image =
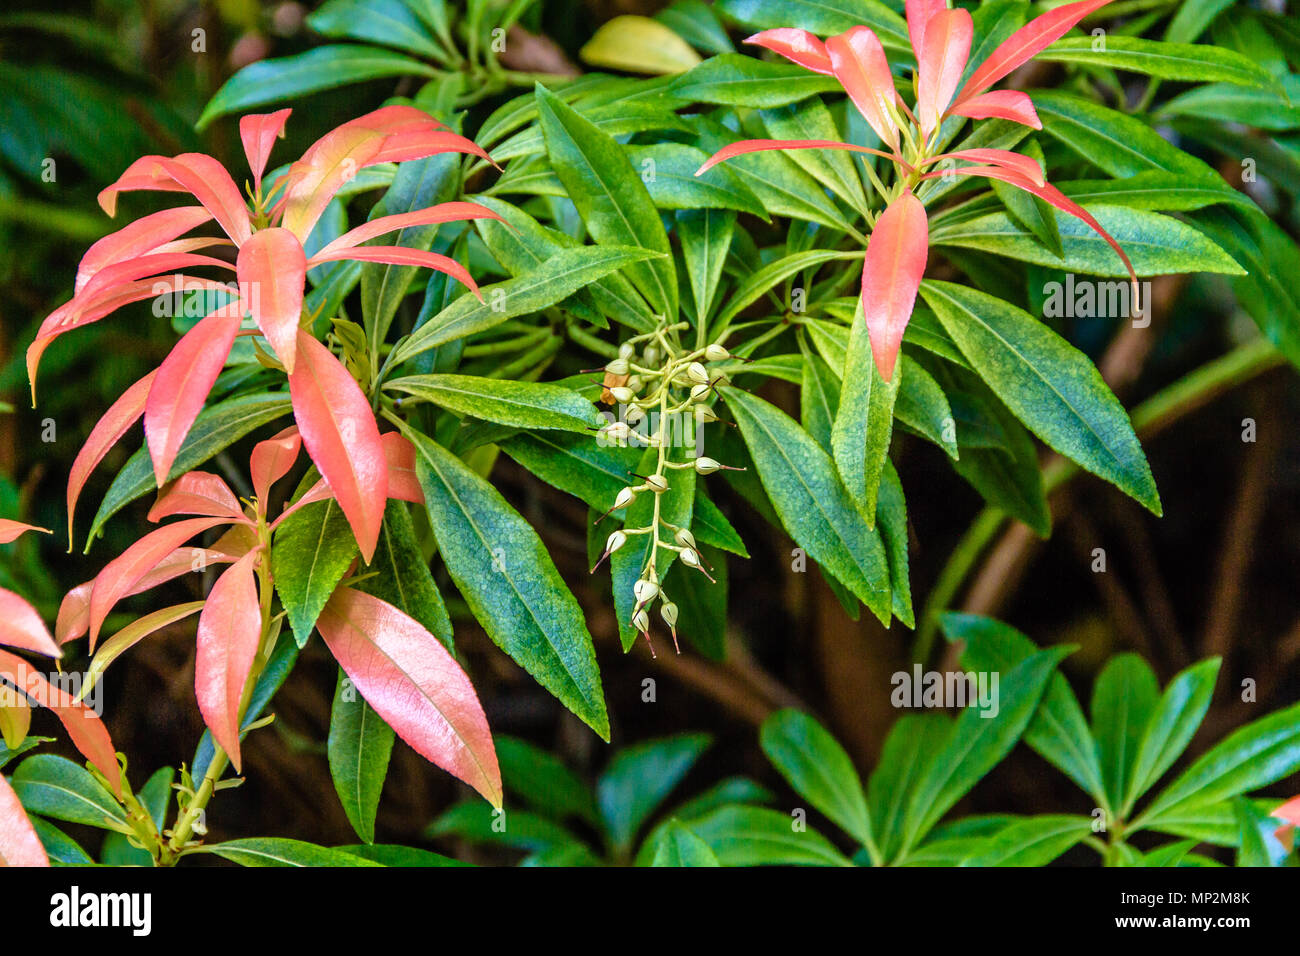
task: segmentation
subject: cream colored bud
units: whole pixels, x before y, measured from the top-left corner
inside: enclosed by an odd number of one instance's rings
[[[626,383],[627,387],[638,393],[644,388],[644,379],[638,375],[632,375]]]
[[[697,384],[692,387],[690,395],[692,401],[698,403],[704,401],[709,395],[711,390],[711,386],[707,384]]]
[[[691,568],[700,568],[701,564],[700,557],[697,551],[690,547],[686,547],[680,553],[680,558],[685,565]]]
[[[624,343],[619,347],[618,358],[626,362],[631,360],[635,353],[635,347],[629,343]]]
[[[634,405],[630,405],[626,410],[625,419],[628,424],[634,426],[645,418],[645,411],[638,406]]]
[[[636,492],[630,487],[625,487],[618,493],[613,508],[616,510],[629,506],[636,498]]]
[[[707,384],[710,380],[708,372],[703,364],[699,362],[691,362],[687,368],[687,375],[692,382],[703,384]]]
[[[665,477],[658,474],[647,476],[646,482],[654,493],[662,493],[668,489],[668,483]]]
[[[613,532],[608,536],[606,544],[605,553],[609,554],[614,552],[621,548],[627,541],[627,536],[623,531],[619,530]]]
[[[643,609],[636,612],[633,617],[632,624],[635,630],[641,633],[648,633],[650,625],[649,614]]]
[[[717,344],[710,344],[705,351],[705,359],[712,362],[723,361],[731,357],[731,353],[725,348]]]
[[[618,358],[609,362],[605,366],[605,371],[613,375],[620,376],[627,375],[629,371],[629,364],[627,360],[622,358]]]
[[[720,463],[710,457],[702,456],[694,460],[694,467],[697,473],[703,475],[708,475],[718,471],[721,467]]]
[[[710,423],[719,421],[718,417],[711,407],[703,405],[698,405],[696,411],[697,421],[701,423]]]
[[[626,422],[619,421],[615,421],[604,426],[600,431],[611,439],[618,440],[622,440],[627,438],[630,432],[630,428]]]
[[[678,608],[676,604],[671,602],[666,602],[662,604],[660,611],[662,618],[669,628],[675,628],[678,618]]]
[[[646,366],[653,367],[657,365],[660,357],[658,348],[654,346],[648,346],[644,352],[644,358]]]
[[[610,389],[611,394],[617,403],[626,404],[635,399],[636,395],[631,389],[625,386],[617,386]]]
[[[646,604],[659,594],[659,588],[657,584],[651,581],[644,579],[639,579],[634,586],[634,595],[638,604]]]
[[[696,543],[691,531],[685,528],[681,528],[674,535],[677,544],[694,548]]]

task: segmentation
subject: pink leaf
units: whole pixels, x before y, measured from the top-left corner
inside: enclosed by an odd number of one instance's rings
[[[814,140],[777,140],[757,139],[740,141],[725,146],[706,161],[694,175],[698,176],[720,163],[740,155],[761,151],[814,148],[837,149],[870,154],[893,160],[896,156],[879,150],[836,141]]]
[[[489,218],[501,221],[501,216],[476,203],[458,201],[445,203],[408,213],[380,217],[369,221],[349,231],[326,245],[318,252],[317,256],[355,247],[368,240],[387,233],[413,226],[427,225],[447,222]]]
[[[0,867],[49,867],[49,861],[43,846],[39,839],[18,798],[6,779],[0,774]]]
[[[283,138],[285,123],[293,110],[283,109],[269,114],[251,114],[241,117],[239,125],[241,139],[247,160],[252,173],[255,191],[259,189],[270,153],[277,138]]]
[[[824,75],[833,75],[832,65],[824,43],[813,34],[801,29],[782,28],[763,31],[746,38],[745,43],[757,45],[772,51],[800,66]]]
[[[1007,150],[991,148],[974,148],[963,150],[959,150],[934,157],[930,162],[940,162],[950,159],[957,159],[979,164],[988,164],[1001,167],[1014,172],[1037,185],[1042,185],[1045,181],[1042,167],[1033,158]]]
[[[297,331],[301,320],[307,262],[302,245],[294,233],[285,228],[269,228],[258,232],[240,248],[236,268],[241,291],[253,317],[287,372],[292,373],[295,364]]]
[[[415,472],[415,449],[411,442],[396,431],[385,432],[381,437],[383,443],[388,469],[388,497],[424,505],[425,498]]]
[[[211,213],[201,206],[181,206],[145,216],[94,243],[81,259],[74,288],[79,293],[93,275],[106,266],[153,252],[160,246],[173,240],[194,228],[212,219]]]
[[[928,254],[928,222],[924,206],[911,192],[905,192],[891,203],[878,219],[870,236],[864,262],[862,282],[862,305],[876,366],[885,380],[891,379],[903,335],[911,316],[918,288],[925,270]]]
[[[316,625],[328,647],[369,705],[419,754],[470,785],[496,807],[502,804],[502,783],[490,729],[472,684],[450,653],[418,622],[379,598],[345,587],[338,587],[322,612]]]
[[[194,196],[213,216],[229,237],[238,245],[244,243],[253,233],[245,198],[223,165],[212,157],[198,153],[185,153],[172,158],[158,160],[164,171]]]
[[[1274,831],[1275,838],[1290,850],[1294,842],[1294,832],[1300,824],[1300,795],[1279,806],[1269,815],[1285,822]]]
[[[944,10],[933,17],[925,27],[923,52],[918,61],[917,114],[923,134],[928,138],[940,125],[941,119],[959,84],[969,56],[973,32],[973,23],[969,11],[958,9]]]
[[[106,616],[118,600],[130,593],[133,587],[168,555],[195,536],[209,529],[227,522],[225,518],[202,517],[189,519],[165,526],[149,533],[104,567],[95,579],[89,605],[89,629],[92,651]]]
[[[9,681],[39,704],[53,711],[64,727],[76,749],[103,774],[115,795],[121,796],[121,774],[112,740],[103,723],[95,712],[58,687],[52,685],[23,659],[0,650],[0,676]]]
[[[905,0],[905,13],[913,52],[919,64],[923,59],[926,29],[933,17],[947,10],[945,0]]]
[[[385,137],[380,149],[371,160],[370,163],[400,162],[418,159],[446,152],[455,152],[474,155],[496,165],[487,152],[468,138],[447,130],[419,129],[406,132],[396,132]]]
[[[211,517],[223,517],[239,521],[247,521],[236,497],[224,480],[215,474],[199,471],[190,471],[180,476],[165,489],[147,516],[149,521],[156,522],[166,517],[182,514]]]
[[[301,438],[296,427],[291,426],[276,436],[258,443],[250,456],[250,473],[259,506],[264,513],[271,487],[288,473],[298,458],[301,448]]]
[[[959,115],[974,119],[1000,118],[1015,122],[1041,130],[1042,126],[1031,99],[1023,92],[1011,90],[990,91],[949,107],[948,115]]]
[[[455,260],[441,254],[399,246],[365,246],[349,249],[342,249],[327,253],[318,253],[307,262],[308,269],[322,262],[346,259],[424,267],[450,275],[468,287],[472,293],[482,301],[478,286],[465,268]]]
[[[36,609],[20,596],[11,591],[0,587],[0,644],[59,658],[62,653]]]
[[[184,441],[223,368],[241,324],[240,319],[230,313],[230,305],[224,305],[190,329],[172,349],[160,367],[149,391],[144,417],[144,428],[158,486],[165,484]]]
[[[1031,59],[1074,27],[1079,21],[1107,4],[1111,0],[1083,0],[1078,2],[1058,7],[1034,19],[1018,30],[999,46],[975,71],[957,96],[957,102],[961,103],[981,93]]]
[[[261,635],[261,618],[254,567],[260,552],[252,550],[223,573],[210,592],[198,622],[195,686],[200,711],[216,742],[228,753],[237,772],[241,765],[239,732],[240,706],[249,675],[258,651]]]
[[[79,496],[89,475],[111,449],[143,414],[150,388],[157,372],[153,371],[132,384],[114,403],[94,427],[73,463],[69,474],[67,497],[69,548],[72,547],[74,513]]]
[[[160,164],[166,157],[155,155],[146,155],[130,164],[117,181],[98,194],[98,203],[108,216],[115,217],[118,194],[122,192],[143,190],[177,192],[187,192],[186,188],[175,181]]]
[[[0,545],[11,543],[28,531],[36,531],[48,534],[51,530],[7,519],[0,519]]]
[[[331,489],[351,527],[365,561],[369,564],[376,546],[387,498],[387,470],[382,443],[370,404],[350,374],[325,346],[300,330],[298,366],[289,376],[290,394],[297,424],[308,453]]]
[[[887,59],[878,37],[867,27],[859,26],[826,40],[826,47],[836,76],[861,114],[880,139],[897,151],[899,147],[898,129],[891,109],[897,95]]]
[[[291,231],[301,240],[305,240],[327,205],[342,186],[353,178],[360,169],[371,164],[382,146],[384,135],[368,129],[345,124],[324,137],[310,148],[299,161],[294,162],[286,176],[281,225]]]

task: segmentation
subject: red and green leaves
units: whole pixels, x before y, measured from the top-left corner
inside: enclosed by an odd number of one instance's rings
[[[40,615],[25,599],[11,591],[0,587],[0,644],[55,657],[61,656],[61,652]],[[46,529],[7,519],[0,519],[0,544],[9,544],[28,531],[50,532]]]
[[[427,759],[470,785],[494,806],[502,805],[502,786],[497,759],[486,717],[468,677],[441,643],[413,618],[378,598],[344,586],[337,589],[320,616],[316,626],[337,660],[366,701],[410,746]]]
[[[44,849],[16,795],[4,777],[0,774],[0,867],[49,867],[49,861]]]
[[[923,204],[911,192],[903,194],[890,205],[878,219],[869,240],[862,274],[862,305],[876,366],[886,381],[891,379],[904,332],[911,315],[928,256],[928,221]]]
[[[299,332],[298,362],[289,380],[293,408],[303,442],[347,518],[366,562],[373,557],[387,500],[387,467],[383,446],[369,402],[349,372],[328,349],[305,332]]]
[[[262,616],[258,599],[255,565],[263,553],[255,548],[225,571],[213,586],[199,619],[195,671],[195,688],[200,711],[215,740],[229,755],[237,772],[241,766],[239,728],[241,706],[249,676],[258,652],[262,631]]]

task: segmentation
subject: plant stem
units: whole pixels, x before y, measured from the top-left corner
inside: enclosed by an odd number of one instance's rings
[[[1287,359],[1266,340],[1261,338],[1238,347],[1186,375],[1136,407],[1131,416],[1134,429],[1140,436],[1149,438],[1170,423],[1202,406],[1224,392],[1284,363]],[[1007,518],[1001,511],[988,506],[977,516],[945,564],[924,608],[913,649],[913,661],[923,663],[928,659],[937,633],[939,614],[949,607],[971,571]],[[1079,466],[1063,457],[1049,463],[1043,473],[1044,490],[1049,496],[1080,472]]]

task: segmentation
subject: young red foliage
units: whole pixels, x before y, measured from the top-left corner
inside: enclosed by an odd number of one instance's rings
[[[16,795],[5,778],[0,774],[0,867],[49,867],[49,861],[44,849]]]
[[[199,618],[195,672],[195,688],[200,711],[215,741],[228,753],[237,773],[241,767],[239,728],[240,706],[261,639],[261,616],[254,567],[263,554],[259,549],[248,553],[224,572],[211,589]]]

